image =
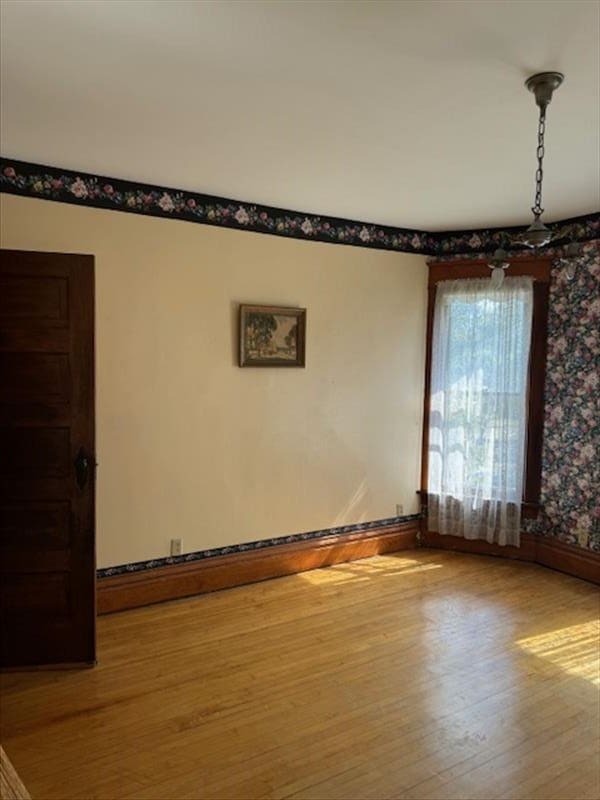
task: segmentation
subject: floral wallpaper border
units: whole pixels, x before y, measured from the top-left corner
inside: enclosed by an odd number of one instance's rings
[[[524,232],[525,226],[518,227],[443,232],[432,234],[437,241],[437,248],[433,255],[441,259],[447,256],[462,258],[471,256],[481,258],[500,247],[513,255],[531,253],[530,249],[519,244],[513,238]],[[600,237],[600,212],[589,214],[547,224],[553,232],[552,246],[538,249],[539,254],[546,255],[571,242],[586,242]]]
[[[342,535],[379,528],[387,527],[420,519],[419,514],[388,518],[327,529],[295,534],[205,550],[192,552],[178,556],[160,558],[144,561],[129,563],[97,570],[97,578],[103,578],[176,564],[182,564],[237,553],[245,552],[297,542],[324,538],[337,535]]]
[[[203,194],[100,176],[9,159],[0,158],[0,191],[8,193],[68,203],[185,221],[300,239],[406,252],[427,254],[435,251],[436,245],[431,235],[423,231],[403,229],[288,210]]]
[[[292,238],[436,256],[476,252],[480,254],[492,251],[523,230],[523,227],[433,233],[299,212],[181,190],[128,181],[1,157],[0,162],[0,192],[73,204],[264,233]],[[557,233],[554,244],[564,241],[585,241],[600,236],[600,212],[550,224]]]

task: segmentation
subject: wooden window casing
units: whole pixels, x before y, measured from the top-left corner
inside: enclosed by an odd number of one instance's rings
[[[525,469],[522,505],[522,515],[529,518],[537,516],[540,506],[544,417],[544,392],[546,369],[547,334],[551,257],[530,256],[511,259],[509,268],[506,273],[507,277],[529,275],[533,277],[533,315],[528,377],[528,398],[526,440]],[[437,283],[445,280],[487,277],[491,276],[487,260],[466,260],[464,261],[436,262],[429,265],[426,359],[425,368],[425,384],[420,495],[423,512],[427,507],[429,427],[432,346],[435,300]]]

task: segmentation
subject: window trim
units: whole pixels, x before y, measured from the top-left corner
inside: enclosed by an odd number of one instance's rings
[[[553,258],[548,256],[528,256],[511,259],[508,276],[532,276],[534,281],[532,331],[528,372],[528,389],[525,470],[522,504],[522,517],[535,518],[540,510],[544,416],[544,393],[546,370],[548,310],[549,304],[550,271]],[[427,515],[429,426],[433,324],[437,283],[444,280],[485,277],[489,277],[490,271],[487,260],[466,260],[462,261],[434,262],[429,264],[427,322],[426,333],[425,379],[421,471],[421,510]]]

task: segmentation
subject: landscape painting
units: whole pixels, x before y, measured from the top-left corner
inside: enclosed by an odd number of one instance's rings
[[[240,305],[240,366],[305,366],[305,347],[306,309],[290,307]]]

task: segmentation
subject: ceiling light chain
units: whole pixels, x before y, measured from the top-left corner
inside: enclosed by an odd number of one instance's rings
[[[542,205],[543,162],[545,153],[544,142],[546,114],[546,106],[541,106],[540,110],[538,128],[538,144],[536,152],[537,160],[538,164],[535,176],[536,187],[534,205],[531,209],[537,221],[544,212]]]
[[[543,170],[543,163],[545,152],[546,111],[554,92],[563,82],[565,76],[559,72],[542,72],[531,76],[525,83],[527,89],[533,93],[539,110],[536,153],[537,165],[535,176],[535,191],[534,204],[532,208],[533,220],[530,226],[518,239],[514,244],[537,248],[545,246],[552,240],[553,233],[541,220],[544,210],[542,206]],[[510,265],[506,252],[498,247],[488,265],[492,271],[491,281],[494,288],[498,288],[502,285],[505,273]],[[573,260],[577,258],[580,252],[576,243],[572,243],[564,251],[565,258],[558,259],[556,263],[567,265],[567,276],[572,279],[575,268]]]
[[[545,128],[547,107],[551,101],[553,93],[562,83],[564,79],[564,74],[557,72],[544,72],[533,75],[527,80],[525,85],[535,96],[535,100],[540,110],[538,125],[538,144],[536,152],[537,166],[535,178],[536,182],[536,187],[534,203],[532,210],[534,218],[532,223],[522,237],[522,243],[530,247],[537,248],[548,244],[552,238],[552,231],[540,220],[544,210],[542,206],[543,160],[545,152]]]

